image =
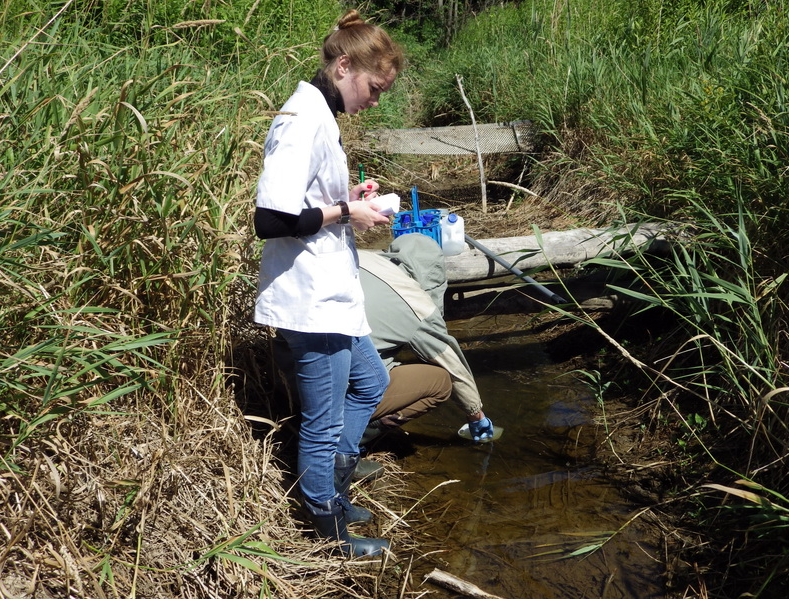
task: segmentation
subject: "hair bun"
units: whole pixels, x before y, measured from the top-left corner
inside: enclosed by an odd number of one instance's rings
[[[352,9],[350,10],[338,21],[337,28],[339,30],[345,29],[353,26],[360,25],[365,23],[364,19],[362,19],[357,11]]]

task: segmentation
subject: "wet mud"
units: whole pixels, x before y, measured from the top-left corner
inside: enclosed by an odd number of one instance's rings
[[[414,524],[413,537],[424,557],[412,566],[412,578],[417,583],[435,567],[471,582],[488,592],[505,598],[552,599],[600,598],[607,599],[657,599],[665,596],[660,540],[640,516],[641,508],[628,502],[617,485],[608,479],[594,457],[605,437],[596,402],[587,389],[565,366],[553,363],[523,315],[497,315],[450,321],[450,331],[458,338],[475,375],[485,406],[485,413],[505,429],[500,441],[478,446],[456,435],[465,419],[455,405],[446,405],[380,441],[374,449],[394,452],[408,477],[409,493],[420,500],[410,519]],[[433,597],[457,597],[453,593],[424,582]]]

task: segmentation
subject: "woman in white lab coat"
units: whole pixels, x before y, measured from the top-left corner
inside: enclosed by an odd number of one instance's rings
[[[262,254],[254,320],[260,324],[273,326],[288,345],[295,361],[296,383],[302,409],[298,457],[299,486],[305,508],[319,535],[338,540],[343,551],[354,556],[379,554],[389,543],[383,539],[371,539],[348,535],[346,524],[370,520],[371,512],[351,504],[346,493],[359,457],[358,442],[388,383],[388,375],[369,337],[370,330],[365,315],[353,230],[388,224],[389,218],[378,213],[374,201],[379,185],[371,179],[350,189],[347,161],[335,117],[340,112],[355,114],[366,108],[377,106],[380,95],[390,88],[403,64],[402,51],[381,28],[364,22],[353,9],[341,18],[336,29],[325,38],[322,49],[323,67],[309,84],[303,80],[272,123],[265,144],[264,168],[257,185],[255,225],[257,235],[267,240]]]

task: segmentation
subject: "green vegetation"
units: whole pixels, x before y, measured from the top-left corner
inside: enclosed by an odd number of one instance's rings
[[[310,596],[301,586],[341,567],[293,552],[299,532],[269,528],[286,519],[286,498],[261,491],[281,483],[266,466],[269,449],[250,449],[240,473],[224,452],[246,440],[227,383],[226,362],[236,339],[245,336],[259,247],[250,231],[251,198],[268,121],[297,83],[318,68],[316,48],[343,9],[336,2],[253,0],[222,2],[94,0],[0,0],[0,457],[6,485],[0,488],[8,546],[1,564],[13,557],[21,580],[44,567],[53,594],[133,596],[143,589],[140,573],[175,596],[208,596],[195,565],[211,564],[222,593]],[[529,177],[537,181],[570,173],[581,190],[609,190],[621,204],[621,221],[662,218],[679,227],[673,257],[662,261],[643,255],[588,265],[616,269],[640,284],[639,292],[618,288],[678,324],[661,343],[633,359],[658,423],[672,415],[681,428],[675,441],[696,478],[687,499],[709,533],[708,546],[692,559],[710,565],[725,546],[730,571],[708,577],[707,590],[717,596],[783,596],[788,579],[787,504],[786,255],[789,146],[787,91],[789,21],[784,2],[662,0],[471,2],[479,14],[464,21],[417,2],[372,2],[407,47],[411,65],[382,107],[364,117],[366,126],[460,123],[469,119],[454,77],[460,74],[478,121],[535,120],[542,129],[542,152],[534,157]],[[151,507],[169,501],[185,512],[203,507],[200,526],[179,521],[176,536]],[[25,560],[55,539],[60,557],[25,568]],[[169,535],[180,547],[170,557],[140,550]],[[184,480],[205,482],[200,496],[184,496]],[[266,541],[250,541],[251,531],[267,531]],[[612,388],[601,374],[600,389]]]
[[[460,74],[478,121],[534,120],[543,128],[543,149],[532,169],[533,181],[556,171],[577,179],[579,206],[598,189],[615,190],[622,222],[663,218],[675,228],[677,242],[668,261],[641,255],[630,261],[596,260],[587,266],[621,270],[639,287],[611,286],[677,324],[661,343],[635,356],[618,347],[646,379],[646,396],[655,414],[672,415],[681,424],[676,443],[687,469],[678,476],[696,478],[690,489],[709,548],[705,563],[725,547],[730,574],[710,578],[706,589],[715,596],[784,596],[789,568],[789,546],[785,542],[787,414],[786,337],[786,261],[789,136],[787,13],[784,2],[695,2],[690,0],[622,2],[533,0],[496,6],[468,22],[439,57],[424,66],[424,115],[435,124],[468,122],[467,110],[457,90],[455,75]],[[750,488],[747,494],[728,492],[739,478]],[[705,481],[717,486],[714,494],[699,485]]]
[[[754,229],[759,216],[741,207],[737,215],[718,215],[695,203],[696,216],[693,225],[680,232],[670,258],[663,260],[641,254],[628,261],[600,259],[589,263],[620,271],[631,285],[610,285],[613,291],[634,298],[643,311],[655,311],[658,318],[673,323],[669,336],[639,353],[639,358],[628,357],[648,381],[643,399],[654,424],[660,420],[677,423],[675,437],[678,469],[669,478],[675,480],[685,511],[696,515],[686,526],[699,529],[708,548],[687,554],[723,569],[723,560],[730,574],[708,583],[715,596],[729,597],[748,592],[760,597],[779,597],[785,595],[789,548],[785,545],[786,509],[785,449],[789,434],[786,424],[789,405],[785,361],[785,322],[788,306],[782,289],[787,273],[773,275],[760,269],[760,261],[747,231]],[[750,487],[751,491],[732,490],[733,483]],[[731,551],[722,561],[718,552],[725,546]]]
[[[316,48],[342,11],[335,2],[225,2],[29,1],[0,1],[0,339],[0,499],[5,543],[0,565],[3,594],[26,595],[33,580],[47,596],[115,597],[154,596],[316,596],[329,578],[349,577],[339,559],[312,555],[315,547],[294,527],[279,470],[271,465],[270,444],[251,444],[249,428],[239,414],[227,376],[234,342],[256,333],[248,326],[259,248],[250,231],[254,183],[262,164],[262,145],[270,119],[301,78],[310,78],[320,64]],[[52,542],[54,554],[39,550]]]
[[[162,393],[170,397],[178,381],[166,376],[149,376],[150,367],[168,374],[198,346],[223,355],[227,340],[228,300],[238,287],[243,258],[254,254],[248,235],[251,189],[261,161],[260,147],[273,110],[291,92],[296,81],[317,69],[317,31],[328,31],[338,12],[334,2],[305,3],[299,29],[282,25],[295,20],[265,3],[251,1],[218,6],[216,15],[192,14],[176,2],[159,3],[147,13],[143,3],[61,2],[62,16],[37,36],[36,32],[51,18],[49,2],[32,12],[21,9],[29,3],[7,2],[1,16],[8,49],[2,67],[2,209],[0,259],[4,348],[13,348],[2,374],[5,389],[16,389],[4,401],[21,415],[34,413],[40,406],[31,397],[47,402],[83,394],[89,386],[70,379],[84,377],[100,388],[97,380],[157,380]],[[43,397],[33,391],[45,380]],[[39,356],[47,365],[30,366]],[[248,35],[264,44],[243,39]]]
[[[772,222],[781,221],[776,213],[786,196],[784,171],[787,159],[785,134],[789,120],[786,89],[788,21],[782,3],[760,3],[752,10],[732,10],[733,3],[715,2],[553,2],[535,0],[493,8],[468,24],[441,57],[425,66],[425,116],[455,121],[468,121],[467,110],[457,92],[455,74],[461,74],[478,118],[486,122],[532,118],[559,144],[572,131],[583,138],[590,175],[622,191],[645,210],[675,215],[688,206],[688,194],[694,194],[715,212],[735,213],[738,199],[755,206]]]
[[[252,181],[260,166],[260,147],[271,112],[299,79],[317,67],[314,31],[326,31],[337,15],[334,3],[310,4],[311,23],[302,21],[299,32],[282,25],[293,20],[261,2],[234,3],[234,15],[222,4],[217,15],[194,15],[177,11],[178,2],[157,3],[152,12],[131,12],[143,3],[62,2],[62,16],[36,35],[52,16],[43,2],[39,11],[22,11],[21,2],[7,3],[2,13],[4,33],[18,33],[4,45],[20,51],[6,54],[2,71],[2,212],[0,254],[3,346],[7,351],[2,372],[3,405],[19,418],[21,428],[7,419],[11,434],[28,435],[44,416],[102,406],[109,398],[155,388],[169,411],[176,411],[179,380],[171,375],[195,361],[194,351],[208,351],[221,358],[226,350],[231,292],[241,289],[242,257],[254,252],[247,234]],[[267,45],[244,41],[245,31]],[[84,396],[95,392],[99,397],[84,404]],[[207,16],[226,22],[213,25]],[[304,42],[291,45],[296,34]]]

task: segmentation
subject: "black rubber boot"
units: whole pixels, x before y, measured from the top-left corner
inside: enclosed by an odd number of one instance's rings
[[[353,473],[352,478],[353,482],[358,482],[376,479],[383,475],[385,469],[383,465],[372,460],[365,459],[361,459],[358,464]]]
[[[361,439],[359,443],[360,446],[364,446],[370,443],[385,432],[381,425],[381,420],[379,419],[374,421],[369,422],[364,431]]]
[[[372,518],[372,513],[367,509],[353,505],[350,501],[348,494],[353,477],[355,471],[359,462],[359,455],[351,455],[336,453],[335,457],[334,480],[335,490],[338,494],[337,501],[342,507],[344,514],[346,523],[348,524],[369,522]]]
[[[308,501],[304,501],[304,506],[317,533],[322,537],[340,541],[340,547],[344,554],[356,557],[380,555],[390,544],[386,539],[361,537],[350,534],[347,529],[347,525],[342,505],[336,497],[329,501],[318,504]]]

